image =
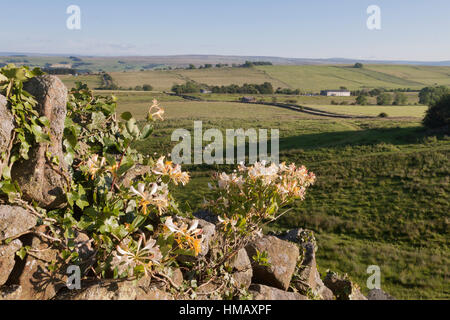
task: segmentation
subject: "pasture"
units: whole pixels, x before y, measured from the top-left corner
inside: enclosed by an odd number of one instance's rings
[[[381,113],[386,113],[390,117],[404,117],[423,118],[428,107],[424,106],[384,106],[370,105],[364,106],[332,105],[308,105],[314,108],[320,110],[334,113],[351,115],[360,116],[377,116]]]
[[[308,65],[304,66],[260,66],[256,69],[263,71],[268,75],[283,82],[292,88],[299,88],[303,90],[316,92],[325,89],[338,89],[341,85],[351,90],[380,87],[390,89],[403,88],[420,89],[428,85],[443,84],[450,84],[450,67],[435,67],[400,65],[395,66],[379,65],[369,65],[360,69],[342,65],[334,66],[321,66]],[[420,74],[424,75],[423,79]]]
[[[366,293],[367,265],[380,265],[382,276],[382,288],[398,299],[450,299],[449,267],[450,263],[449,237],[450,169],[450,139],[446,136],[429,134],[422,127],[421,120],[427,107],[418,105],[417,93],[409,92],[407,106],[377,106],[373,97],[368,106],[354,106],[355,97],[292,96],[288,95],[255,95],[256,100],[271,102],[275,97],[278,102],[293,101],[297,104],[327,112],[356,116],[374,116],[374,119],[342,119],[316,115],[260,104],[243,104],[236,101],[243,95],[213,94],[195,94],[203,101],[189,101],[177,96],[163,94],[174,84],[189,80],[214,85],[272,82],[274,86],[297,88],[317,92],[323,89],[345,86],[349,89],[359,89],[367,87],[404,88],[420,89],[426,85],[449,83],[449,68],[405,66],[367,65],[362,70],[343,66],[267,66],[248,69],[232,68],[189,70],[123,72],[111,73],[118,86],[131,87],[148,83],[155,88],[155,92],[119,91],[97,91],[103,95],[112,93],[118,97],[118,112],[131,111],[139,120],[144,118],[153,98],[157,98],[165,109],[165,121],[155,124],[157,130],[151,137],[135,146],[141,151],[155,157],[170,153],[176,143],[170,140],[172,132],[179,127],[192,131],[194,120],[203,120],[203,128],[234,129],[280,129],[280,160],[304,165],[316,173],[318,179],[316,185],[308,191],[305,201],[292,204],[292,211],[264,231],[275,231],[301,227],[315,231],[319,248],[317,255],[319,270],[323,275],[328,269],[350,275]],[[201,208],[203,196],[209,192],[207,184],[213,171],[231,171],[235,166],[223,165],[185,165],[193,177],[189,184],[176,190],[175,196],[184,210],[193,211]],[[71,77],[62,77],[66,84],[74,83]],[[87,76],[86,80],[95,85],[95,76]],[[376,118],[382,112],[388,113],[388,118]],[[331,105],[332,100],[345,105]]]
[[[250,68],[236,68],[226,67],[188,70],[184,69],[164,70],[151,70],[141,71],[133,69],[109,72],[118,86],[129,89],[146,84],[150,84],[158,91],[169,91],[174,84],[179,84],[189,81],[215,86],[250,83],[259,84],[270,81],[275,89],[279,87],[284,88],[299,89],[305,92],[317,93],[325,89],[338,89],[343,86],[350,90],[355,90],[367,88],[406,89],[419,90],[426,86],[441,85],[450,85],[450,67],[413,66],[409,65],[374,65],[365,65],[362,69],[355,68],[351,66],[339,65],[265,66],[261,66]],[[87,75],[79,78],[94,84],[100,81],[98,75]],[[408,93],[408,103],[417,103],[417,93]],[[69,84],[74,83],[76,77],[66,76],[60,76]],[[326,97],[330,102],[332,98],[341,99],[338,97]],[[308,97],[308,99],[324,99],[315,97]],[[322,101],[321,104],[327,104]]]
[[[166,109],[167,120],[158,124],[154,136],[136,146],[143,152],[153,156],[169,153],[176,143],[170,141],[170,135],[177,127],[193,131],[193,120],[203,120],[204,129],[217,128],[224,130],[228,128],[276,128],[280,130],[280,160],[305,165],[317,174],[318,180],[303,202],[295,203],[291,212],[265,231],[304,227],[316,231],[319,246],[318,257],[319,270],[323,273],[328,269],[348,274],[360,284],[365,293],[366,269],[368,265],[378,264],[382,271],[382,287],[397,298],[412,299],[449,298],[448,267],[450,260],[448,229],[449,213],[450,140],[446,137],[428,137],[419,122],[426,107],[416,106],[382,107],[376,106],[314,106],[327,111],[362,114],[391,113],[395,118],[379,119],[335,119],[310,115],[294,111],[256,104],[252,105],[228,102],[165,101],[161,103]],[[187,186],[178,188],[175,195],[182,208],[192,211],[201,208],[203,196],[209,192],[207,185],[211,173],[216,170],[223,171],[233,170],[233,166],[216,165],[208,166],[185,165],[191,173],[192,180]],[[147,104],[129,102],[122,104],[119,97],[119,111],[132,111],[142,117],[145,113]]]

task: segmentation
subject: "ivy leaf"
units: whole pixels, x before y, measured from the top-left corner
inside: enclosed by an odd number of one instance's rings
[[[50,138],[49,135],[43,132],[42,127],[41,127],[37,125],[31,125],[32,131],[35,137],[36,142],[41,143],[46,142],[50,142]]]
[[[74,128],[67,128],[67,126],[64,130],[64,136],[67,141],[70,145],[71,147],[75,149],[78,142],[77,136]]]
[[[78,207],[83,210],[85,207],[89,206],[89,202],[84,199],[80,199],[82,198],[78,199],[77,198],[76,202],[75,202]],[[83,198],[85,198],[84,195]]]
[[[12,183],[8,181],[4,181],[2,184],[1,189],[5,194],[13,193],[17,193],[18,191],[13,183]]]
[[[11,173],[10,168],[9,166],[5,166],[3,169],[2,175],[4,179],[9,180],[11,179]]]
[[[43,125],[47,127],[50,127],[50,122],[48,118],[44,116],[40,116],[42,117],[38,118],[39,122]]]
[[[21,248],[20,247],[19,251],[16,252],[17,256],[19,256],[21,260],[23,260],[27,254],[29,249],[31,248],[29,246],[25,246]]]
[[[13,79],[19,81],[24,81],[28,79],[27,75],[25,74],[27,73],[26,69],[22,68],[16,68],[12,66],[14,65],[10,65],[6,67],[8,68],[4,68],[2,73],[5,76],[9,79]]]

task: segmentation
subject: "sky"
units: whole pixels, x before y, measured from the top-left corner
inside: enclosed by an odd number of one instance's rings
[[[12,1],[0,0],[0,52],[67,54],[112,56],[206,54],[252,56],[273,56],[299,58],[335,58],[434,61],[450,60],[450,0],[322,0],[228,0],[224,1],[206,0],[107,0],[26,0]],[[366,9],[371,5],[377,5],[381,10],[381,30],[368,30],[366,22],[369,17]],[[70,15],[66,11],[70,5],[77,5],[81,10],[81,30],[69,30],[65,24]]]

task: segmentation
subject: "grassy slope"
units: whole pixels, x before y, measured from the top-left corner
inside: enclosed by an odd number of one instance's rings
[[[380,72],[397,77],[420,83],[427,85],[433,85],[437,84],[446,85],[450,85],[450,67],[419,66],[410,66],[388,65],[367,65],[366,68],[372,70]]]
[[[438,84],[443,85],[450,85],[450,67],[440,67],[397,65],[367,65],[361,69],[345,66],[304,65],[306,66],[262,66],[254,68],[219,68],[188,70],[154,71],[143,71],[111,72],[113,79],[119,86],[127,88],[150,83],[158,91],[170,90],[173,84],[180,83],[190,80],[211,85],[228,85],[234,83],[240,85],[247,83],[262,83],[266,81],[271,82],[275,88],[279,87],[288,88],[297,88],[307,91],[317,92],[324,89],[337,89],[342,85],[352,90],[364,88],[384,87],[389,89],[400,88],[409,88],[418,90],[426,86]],[[89,76],[97,79],[92,81],[98,81],[98,76]],[[328,97],[330,101],[334,97]],[[70,77],[67,81],[71,81]]]
[[[204,119],[204,128],[279,128],[281,136],[280,144],[282,160],[292,161],[306,165],[318,174],[318,182],[310,191],[305,201],[294,206],[294,210],[272,228],[279,229],[306,227],[316,231],[319,242],[318,262],[322,272],[329,268],[350,275],[365,289],[367,265],[376,264],[382,268],[382,287],[398,298],[450,298],[448,267],[450,260],[448,232],[449,174],[450,141],[443,139],[426,138],[418,120],[341,120],[321,118],[310,118],[306,115],[281,109],[226,103],[167,102],[168,121],[158,125],[157,135],[138,146],[143,152],[163,154],[171,151],[170,135],[175,128],[192,129],[194,119]],[[176,195],[183,207],[198,208],[204,195],[208,192],[207,183],[212,169],[225,170],[230,168],[218,167],[188,167],[194,177],[189,185],[178,190]]]
[[[78,76],[66,75],[60,75],[58,76],[69,89],[75,87],[75,83],[79,81],[80,82],[87,84],[90,88],[97,88],[101,86],[101,81],[100,76],[96,75],[82,75]]]
[[[153,86],[155,90],[164,91],[169,91],[171,87],[175,84],[180,84],[186,82],[183,78],[176,74],[171,72],[165,71],[141,71],[137,72],[116,72],[110,73],[114,80],[114,81],[118,86],[126,88],[130,87],[134,88],[136,86],[145,84],[149,84]]]
[[[286,85],[277,79],[271,77],[264,72],[254,68],[212,68],[210,69],[184,70],[179,70],[173,71],[186,79],[190,79],[199,83],[205,83],[211,85],[226,85],[235,84],[242,85],[245,83],[253,83],[260,84],[266,82],[271,82],[274,88],[281,87],[286,87]]]
[[[319,105],[308,105],[316,109],[317,109],[334,113],[337,113],[353,115],[374,116],[378,116],[381,112],[385,112],[391,117],[408,117],[423,118],[427,109],[427,106],[377,106],[373,105],[367,106],[353,106]]]
[[[326,89],[337,89],[341,86],[345,86],[349,89],[357,89],[365,87],[405,88],[420,89],[428,85],[441,84],[450,84],[450,67],[444,67],[408,66],[368,65],[361,69],[357,69],[346,66],[265,66],[256,68],[265,72],[269,75],[286,83],[291,87],[314,91]]]

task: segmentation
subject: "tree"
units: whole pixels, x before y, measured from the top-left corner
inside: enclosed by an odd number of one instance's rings
[[[445,133],[450,133],[450,94],[445,94],[447,95],[442,96],[439,100],[430,105],[423,120],[423,124],[428,128],[445,128]]]
[[[152,91],[153,89],[153,87],[152,86],[148,84],[144,84],[142,87],[144,91]]]
[[[405,105],[407,103],[408,99],[406,95],[404,93],[400,92],[396,92],[394,96],[394,100],[393,104],[396,105]]]
[[[448,87],[444,86],[440,86],[436,87],[426,87],[422,89],[419,93],[419,102],[420,104],[429,105],[433,104],[440,100],[442,96],[447,95],[445,94],[450,94],[450,90]]]
[[[390,105],[392,102],[392,95],[388,93],[381,93],[377,98],[377,104],[380,105]]]
[[[368,99],[366,95],[361,95],[363,94],[359,95],[356,99],[356,103],[360,105],[367,105],[368,103]]]
[[[361,63],[355,63],[354,66],[354,68],[363,68],[363,64]]]
[[[177,85],[177,84],[174,85],[171,90],[177,94],[191,93],[195,93],[200,92],[200,86],[196,84],[196,83],[192,81],[189,81],[184,84]]]
[[[196,69],[195,65],[191,64],[190,64],[188,68],[189,69]]]
[[[383,92],[385,91],[383,89],[375,88],[376,89],[371,89],[373,90],[369,91],[369,95],[372,97],[378,96],[379,95]]]

